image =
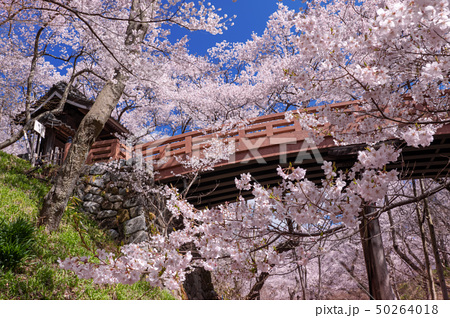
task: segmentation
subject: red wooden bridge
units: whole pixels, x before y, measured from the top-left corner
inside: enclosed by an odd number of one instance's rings
[[[307,178],[317,182],[323,177],[322,160],[334,161],[340,170],[353,166],[359,150],[365,149],[365,145],[336,146],[331,137],[326,137],[324,141],[318,145],[310,144],[304,139],[309,135],[301,126],[298,120],[287,122],[284,113],[277,113],[256,118],[248,125],[230,135],[209,134],[199,131],[195,131],[140,145],[128,149],[117,140],[111,140],[94,143],[88,157],[87,164],[114,159],[129,159],[136,156],[141,157],[146,164],[154,167],[156,181],[182,188],[186,185],[186,179],[192,171],[183,167],[177,158],[184,159],[189,156],[198,156],[212,138],[219,138],[234,143],[236,153],[228,160],[219,162],[214,167],[214,171],[206,171],[201,173],[189,192],[192,202],[198,206],[213,205],[227,201],[234,201],[238,193],[234,180],[242,173],[250,172],[253,177],[263,185],[275,185],[281,181],[275,170],[279,166],[286,167],[290,163],[307,169]],[[417,148],[407,147],[399,141],[392,141],[402,148],[402,157],[398,162],[390,164],[388,168],[400,170],[405,178],[435,177],[444,177],[448,171],[450,152],[450,124],[438,130],[431,145],[425,148]],[[358,101],[330,104],[333,109],[348,111],[357,109]],[[306,109],[308,113],[318,112],[320,106]]]

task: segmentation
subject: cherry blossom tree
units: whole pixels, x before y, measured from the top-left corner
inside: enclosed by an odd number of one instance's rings
[[[312,256],[306,264],[273,268],[260,293],[260,299],[367,299],[371,298],[367,281],[362,250],[358,233],[347,230],[322,237],[319,252]],[[439,294],[441,287],[437,273],[432,273],[431,268],[437,268],[439,264],[435,263],[433,255],[430,234],[427,229],[425,217],[417,218],[417,210],[423,215],[423,205],[420,201],[396,207],[381,215],[380,220],[381,231],[385,245],[387,263],[393,289],[397,298],[416,299],[435,299],[443,297]],[[243,298],[247,295],[252,285],[252,281],[242,281],[233,276],[227,275],[227,267],[219,265],[214,275],[218,292],[226,297]],[[427,198],[430,210],[436,219],[437,236],[444,240],[448,235],[448,229],[439,219],[440,211],[438,207],[445,204],[448,200],[448,191],[444,189],[434,195]],[[407,198],[415,197],[420,191],[414,196],[412,181],[400,181],[390,185],[385,204],[392,202],[401,202]],[[445,263],[444,256],[445,252],[441,244],[439,250],[441,262]],[[425,189],[432,187],[432,180],[425,180]],[[424,221],[424,240],[421,239],[421,225]],[[429,268],[430,272],[431,281],[427,278]],[[423,248],[422,242],[427,245]],[[301,270],[295,269],[298,265]],[[435,290],[434,294],[430,291]]]
[[[326,5],[311,0],[308,10],[296,12],[281,5],[268,22],[268,27],[264,34],[242,44],[223,43],[210,50],[210,54],[227,73],[235,76],[233,82],[220,85],[237,90],[250,86],[258,99],[244,94],[250,103],[264,109],[281,104],[302,109],[314,103],[327,103],[351,99],[360,100],[359,104],[349,111],[341,112],[325,107],[316,114],[297,113],[287,119],[300,120],[304,128],[311,130],[311,136],[317,143],[323,138],[317,135],[323,125],[330,122],[332,128],[329,132],[338,144],[359,142],[371,144],[394,138],[402,139],[410,146],[429,146],[436,130],[447,121],[447,97],[448,30],[450,26],[448,1],[364,1],[360,6],[353,2],[336,0]],[[164,268],[164,274],[159,276],[159,283],[173,287],[184,270],[183,266],[195,261],[207,269],[214,269],[219,259],[229,259],[231,271],[254,278],[256,282],[250,293],[259,291],[272,268],[290,263],[300,254],[300,262],[307,262],[309,254],[299,242],[298,237],[323,235],[323,228],[314,233],[304,229],[307,224],[317,225],[327,221],[351,228],[356,226],[364,204],[374,204],[385,198],[389,183],[397,180],[397,172],[382,170],[386,164],[397,159],[399,152],[393,147],[384,145],[360,153],[356,165],[348,172],[336,171],[331,163],[325,162],[323,166],[325,178],[319,187],[305,179],[305,170],[298,168],[279,172],[282,182],[279,187],[265,189],[251,181],[251,175],[243,174],[236,184],[240,190],[252,190],[255,200],[251,205],[242,199],[235,203],[199,211],[175,193],[167,190],[169,210],[183,218],[184,230],[174,232],[167,238],[156,237],[152,247],[136,246],[123,257],[115,260],[102,256],[104,263],[96,265],[73,259],[64,261],[63,266],[79,272],[88,265],[91,278],[104,280],[104,273],[121,266],[132,268],[133,254],[142,250],[155,256],[147,255],[150,266],[146,263],[135,270],[155,280],[154,272]],[[201,257],[193,260],[190,252],[186,252],[179,268],[172,267],[180,254],[166,255],[167,264],[152,268],[163,250],[176,250],[186,243],[194,244]],[[444,185],[428,191],[427,195],[438,192]],[[121,280],[131,279],[122,271]],[[337,231],[340,227],[333,227],[328,231]],[[389,211],[396,204],[383,208]]]
[[[196,60],[188,54],[185,48],[186,38],[171,42],[168,38],[171,26],[177,26],[191,30],[205,30],[214,34],[222,31],[228,21],[217,14],[215,7],[201,1],[197,3],[182,1],[83,1],[2,1],[2,51],[11,56],[9,67],[5,67],[2,79],[6,86],[13,74],[21,74],[8,84],[14,89],[24,91],[21,96],[23,108],[16,107],[16,113],[25,112],[25,125],[0,145],[1,149],[19,140],[38,118],[31,118],[31,107],[43,90],[60,80],[65,80],[69,84],[58,108],[51,112],[56,113],[61,111],[73,83],[89,96],[95,97],[94,104],[79,126],[72,146],[53,187],[47,195],[41,212],[39,224],[44,225],[50,230],[56,230],[77,177],[91,145],[116,107],[121,116],[133,104],[145,111],[135,110],[134,118],[145,112],[140,121],[129,126],[131,131],[156,119],[159,125],[161,117],[167,122],[173,108],[168,102],[170,96],[164,95],[163,90],[170,87],[173,92],[181,76],[188,76],[184,70],[197,68]],[[14,52],[20,52],[16,58]],[[131,122],[124,119],[125,124]]]
[[[223,27],[218,16],[201,4],[199,11],[189,3],[172,1],[175,11],[157,1],[118,1],[117,7],[106,1],[86,7],[79,1],[70,2],[42,1],[48,12],[70,20],[85,55],[89,57],[88,70],[80,82],[92,91],[101,88],[91,113],[86,116],[67,161],[62,173],[60,190],[51,190],[43,210],[58,202],[57,210],[62,211],[67,195],[57,193],[69,189],[79,166],[104,119],[125,96],[132,97],[121,105],[123,121],[130,123],[135,118],[145,118],[140,127],[146,130],[151,118],[172,118],[174,127],[182,127],[182,131],[197,128],[235,129],[252,115],[281,110],[293,110],[286,117],[287,121],[298,120],[313,142],[320,143],[327,134],[333,137],[336,144],[363,143],[369,147],[359,153],[355,165],[346,171],[337,170],[331,161],[323,163],[324,178],[318,185],[305,178],[306,172],[301,167],[279,168],[280,186],[263,188],[245,171],[235,183],[239,190],[252,192],[255,201],[249,202],[240,197],[236,202],[198,210],[174,189],[165,188],[162,193],[167,196],[167,209],[183,222],[182,229],[163,235],[155,235],[146,244],[125,246],[120,257],[98,250],[99,263],[73,258],[61,261],[61,266],[100,283],[132,283],[144,276],[153,284],[175,290],[195,265],[210,271],[224,265],[230,275],[255,282],[248,290],[248,298],[258,298],[270,272],[304,265],[321,253],[321,237],[347,229],[362,232],[363,242],[374,235],[367,231],[379,231],[378,216],[403,204],[418,202],[450,185],[444,180],[414,197],[383,205],[390,184],[399,180],[399,172],[385,170],[386,165],[398,159],[401,151],[383,141],[398,139],[408,146],[423,147],[430,145],[437,130],[448,122],[448,80],[450,12],[448,0],[377,0],[355,1],[335,0],[325,4],[320,1],[309,1],[307,10],[290,10],[282,4],[270,18],[263,34],[243,43],[221,43],[210,49],[208,57],[191,57],[184,48],[185,39],[173,44],[168,41],[162,23],[176,23],[188,28],[217,32]],[[382,248],[372,253],[366,244],[363,250],[367,262],[378,262],[375,273],[369,273],[370,291],[375,298],[394,298]],[[356,100],[355,106],[342,110],[327,107],[332,102]],[[61,213],[51,212],[48,217],[44,212],[42,224],[58,224]],[[316,113],[301,112],[304,108],[318,104],[325,105]],[[79,139],[85,141],[82,147],[75,146]],[[193,66],[180,70],[179,64]],[[10,20],[18,15],[10,10]],[[164,112],[168,104],[176,106]],[[142,107],[146,102],[154,108]],[[113,37],[107,30],[114,30]]]

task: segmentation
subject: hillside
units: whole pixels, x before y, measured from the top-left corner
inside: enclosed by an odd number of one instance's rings
[[[93,284],[91,280],[82,280],[72,273],[59,269],[57,261],[70,256],[93,255],[90,251],[100,247],[109,250],[118,249],[93,223],[77,211],[76,202],[71,201],[65,214],[59,231],[49,234],[43,230],[35,227],[38,212],[44,196],[51,187],[48,183],[32,176],[27,176],[26,172],[31,170],[29,163],[14,156],[0,152],[0,299],[175,299],[169,292],[153,288],[146,282],[142,281],[130,286],[118,284],[113,286],[101,286]],[[43,171],[34,171],[33,175],[39,175]]]

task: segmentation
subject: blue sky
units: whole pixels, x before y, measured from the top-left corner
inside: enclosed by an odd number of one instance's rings
[[[235,26],[230,26],[222,35],[212,35],[204,31],[188,32],[189,40],[189,49],[192,53],[196,53],[200,55],[206,54],[207,49],[224,40],[231,42],[244,42],[251,38],[252,33],[262,34],[265,28],[268,19],[271,14],[277,10],[278,3],[281,2],[293,9],[297,10],[304,5],[301,0],[286,0],[282,1],[274,0],[236,0],[236,3],[231,0],[208,0],[217,8],[222,8],[221,14],[226,14],[230,17],[238,15],[233,21]],[[173,33],[176,37],[180,31],[172,30]]]

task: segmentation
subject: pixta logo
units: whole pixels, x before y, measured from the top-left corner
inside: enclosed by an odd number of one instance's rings
[[[267,164],[266,158],[272,159],[278,157],[279,164],[287,164],[289,159],[290,164],[300,165],[306,160],[314,160],[318,164],[323,164],[324,161],[315,143],[307,140],[300,140],[295,137],[278,137],[274,136],[255,138],[218,138],[213,135],[203,135],[199,136],[186,138],[164,138],[147,144],[132,146],[131,140],[127,142],[127,165],[133,165],[138,169],[150,172],[156,170],[166,165],[174,164],[184,161],[188,158],[194,159],[205,158],[213,156],[220,157],[222,162],[247,164],[251,162],[255,162],[259,164]],[[223,148],[216,146],[218,141],[223,143]]]
[[[314,160],[319,164],[323,164],[323,159],[315,143],[304,140],[300,142],[294,137],[263,137],[255,139],[243,138],[239,140],[240,143],[239,148],[230,158],[229,162],[239,162],[246,164],[253,160],[260,164],[265,164],[267,163],[265,158],[268,156],[272,157],[277,154],[278,154],[280,164],[286,164],[288,160],[288,154],[296,153],[295,159],[290,163],[297,165],[301,165],[304,160]],[[244,152],[244,158],[239,160],[237,156],[238,152]],[[271,153],[264,150],[269,148],[273,151]],[[292,145],[289,150],[289,145]]]

